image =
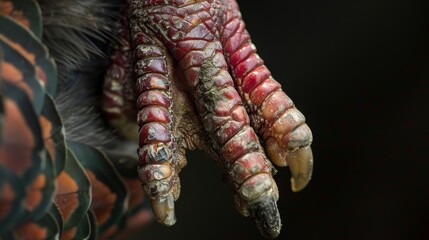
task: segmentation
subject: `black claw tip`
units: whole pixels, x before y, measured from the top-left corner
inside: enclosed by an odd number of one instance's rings
[[[280,216],[274,196],[267,196],[254,203],[250,204],[248,208],[251,216],[254,220],[260,232],[264,238],[269,239],[274,239],[279,235],[281,227],[281,221]]]

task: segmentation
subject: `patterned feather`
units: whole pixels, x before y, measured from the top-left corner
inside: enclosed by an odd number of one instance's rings
[[[128,169],[136,167],[134,158],[113,149],[104,151],[113,144],[122,140],[105,127],[105,123],[98,117],[97,104],[100,95],[90,86],[101,81],[99,74],[106,63],[102,58],[96,59],[107,51],[108,41],[115,41],[110,36],[112,25],[105,19],[114,18],[115,5],[102,1],[37,1],[1,0],[0,6],[0,239],[104,239],[114,237],[127,226],[127,220],[144,211],[149,221],[150,216],[142,193],[136,186],[137,176],[127,175]],[[101,136],[110,141],[97,141]],[[90,59],[98,68],[88,64]]]

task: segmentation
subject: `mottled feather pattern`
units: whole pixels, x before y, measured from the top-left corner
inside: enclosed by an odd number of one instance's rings
[[[112,33],[114,12],[115,5],[105,1],[29,1],[25,4],[21,1],[8,0],[0,2],[0,143],[0,239],[86,239],[111,238],[128,225],[127,219],[143,213],[145,217],[139,227],[150,221],[151,215],[143,196],[128,193],[136,187],[132,175],[125,175],[127,180],[123,180],[124,169],[117,169],[121,164],[116,163],[126,160],[135,161],[127,156],[110,149],[110,156],[102,151],[114,142],[121,141],[112,130],[108,129],[99,114],[99,99],[100,93],[95,86],[100,83],[106,63],[105,57],[108,52],[108,42],[115,41]],[[128,168],[137,166],[129,163]]]

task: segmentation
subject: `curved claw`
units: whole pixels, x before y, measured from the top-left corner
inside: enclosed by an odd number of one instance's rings
[[[143,167],[139,167],[138,171],[140,180],[142,183],[143,189],[147,195],[151,198],[151,202],[154,215],[157,221],[162,224],[168,226],[174,225],[176,221],[174,210],[174,196],[172,190],[176,187],[173,180],[176,178],[176,173],[171,170],[170,166],[166,165],[158,164],[149,164]]]
[[[234,0],[214,1],[164,1],[165,5],[158,1],[144,1],[132,0],[129,6],[129,24],[131,31],[135,62],[133,70],[136,84],[139,131],[139,164],[142,168],[140,178],[144,184],[145,191],[151,198],[155,215],[159,222],[165,225],[171,225],[175,223],[174,208],[174,182],[177,165],[176,151],[180,141],[184,141],[185,145],[191,146],[177,134],[180,118],[176,118],[177,110],[177,92],[185,91],[194,102],[197,119],[215,155],[219,155],[219,164],[223,167],[234,190],[239,198],[238,205],[243,212],[252,216],[263,236],[267,238],[274,238],[279,235],[281,224],[276,202],[278,198],[275,184],[270,171],[272,165],[265,156],[259,137],[265,141],[265,147],[272,161],[279,166],[291,165],[293,190],[298,191],[306,185],[311,176],[312,157],[310,147],[312,137],[303,115],[295,108],[293,103],[281,89],[280,84],[273,79],[270,73],[256,53],[249,36],[241,19],[237,4]],[[221,21],[213,17],[212,11],[220,11],[215,16],[224,16]],[[171,174],[167,172],[167,165],[171,167]],[[165,146],[165,151],[161,151],[160,144]],[[220,8],[214,7],[218,3],[222,3]]]
[[[296,192],[301,190],[305,188],[308,183],[311,179],[313,166],[313,157],[311,147],[306,147],[298,150],[291,153],[286,157],[286,161],[288,162],[292,177],[291,178],[291,183],[292,191]]]
[[[166,226],[171,226],[175,224],[176,220],[176,218],[174,208],[174,198],[172,193],[168,193],[167,197],[162,197],[154,199],[151,200],[152,207],[155,217],[159,223],[160,223]]]
[[[298,191],[304,188],[311,178],[312,164],[312,155],[309,147],[312,141],[312,134],[310,129],[305,122],[305,117],[295,106],[292,100],[285,94],[281,88],[281,84],[272,77],[270,72],[256,52],[255,46],[251,42],[250,34],[246,30],[237,3],[233,0],[228,0],[228,10],[226,14],[227,23],[221,37],[224,48],[225,54],[233,72],[235,84],[237,89],[248,108],[248,112],[252,120],[252,126],[256,132],[265,142],[265,148],[270,160],[276,165],[281,167],[290,165],[292,174],[292,187],[293,191]]]
[[[310,145],[312,141],[312,132],[306,124],[302,124],[292,130],[290,134],[286,134],[283,138],[279,139],[273,137],[267,138],[266,145],[267,152],[272,162],[278,166],[289,166],[292,175],[291,184],[292,191],[296,192],[304,189],[310,180],[312,175],[313,165],[313,157]],[[280,141],[287,142],[282,144]]]
[[[304,147],[291,152],[286,151],[279,147],[278,142],[271,137],[266,143],[267,152],[272,162],[281,167],[285,166],[289,166],[292,175],[291,182],[292,191],[296,192],[301,190],[305,188],[305,187],[311,179],[313,167],[313,158],[312,151],[310,146]]]
[[[261,199],[256,202],[249,204],[248,209],[251,216],[255,222],[259,231],[263,237],[269,239],[273,239],[277,237],[280,233],[281,227],[281,221],[279,212],[277,208],[276,200],[273,194],[268,194]]]

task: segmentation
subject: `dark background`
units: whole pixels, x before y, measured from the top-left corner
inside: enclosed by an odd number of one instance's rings
[[[312,180],[306,189],[299,193],[291,193],[289,169],[281,169],[275,177],[280,189],[280,199],[278,203],[284,226],[279,239],[429,239],[429,199],[427,195],[429,188],[429,158],[426,154],[429,142],[429,9],[424,5],[425,1],[395,0],[281,1],[241,1],[239,3],[246,24],[260,55],[270,69],[275,79],[282,83],[283,88],[305,115],[314,135],[313,149],[315,166]],[[261,239],[252,221],[241,216],[233,207],[231,194],[227,186],[222,184],[220,171],[203,152],[190,152],[188,156],[188,166],[182,171],[182,194],[176,205],[178,221],[175,226],[168,228],[154,223],[141,232],[142,239]]]

